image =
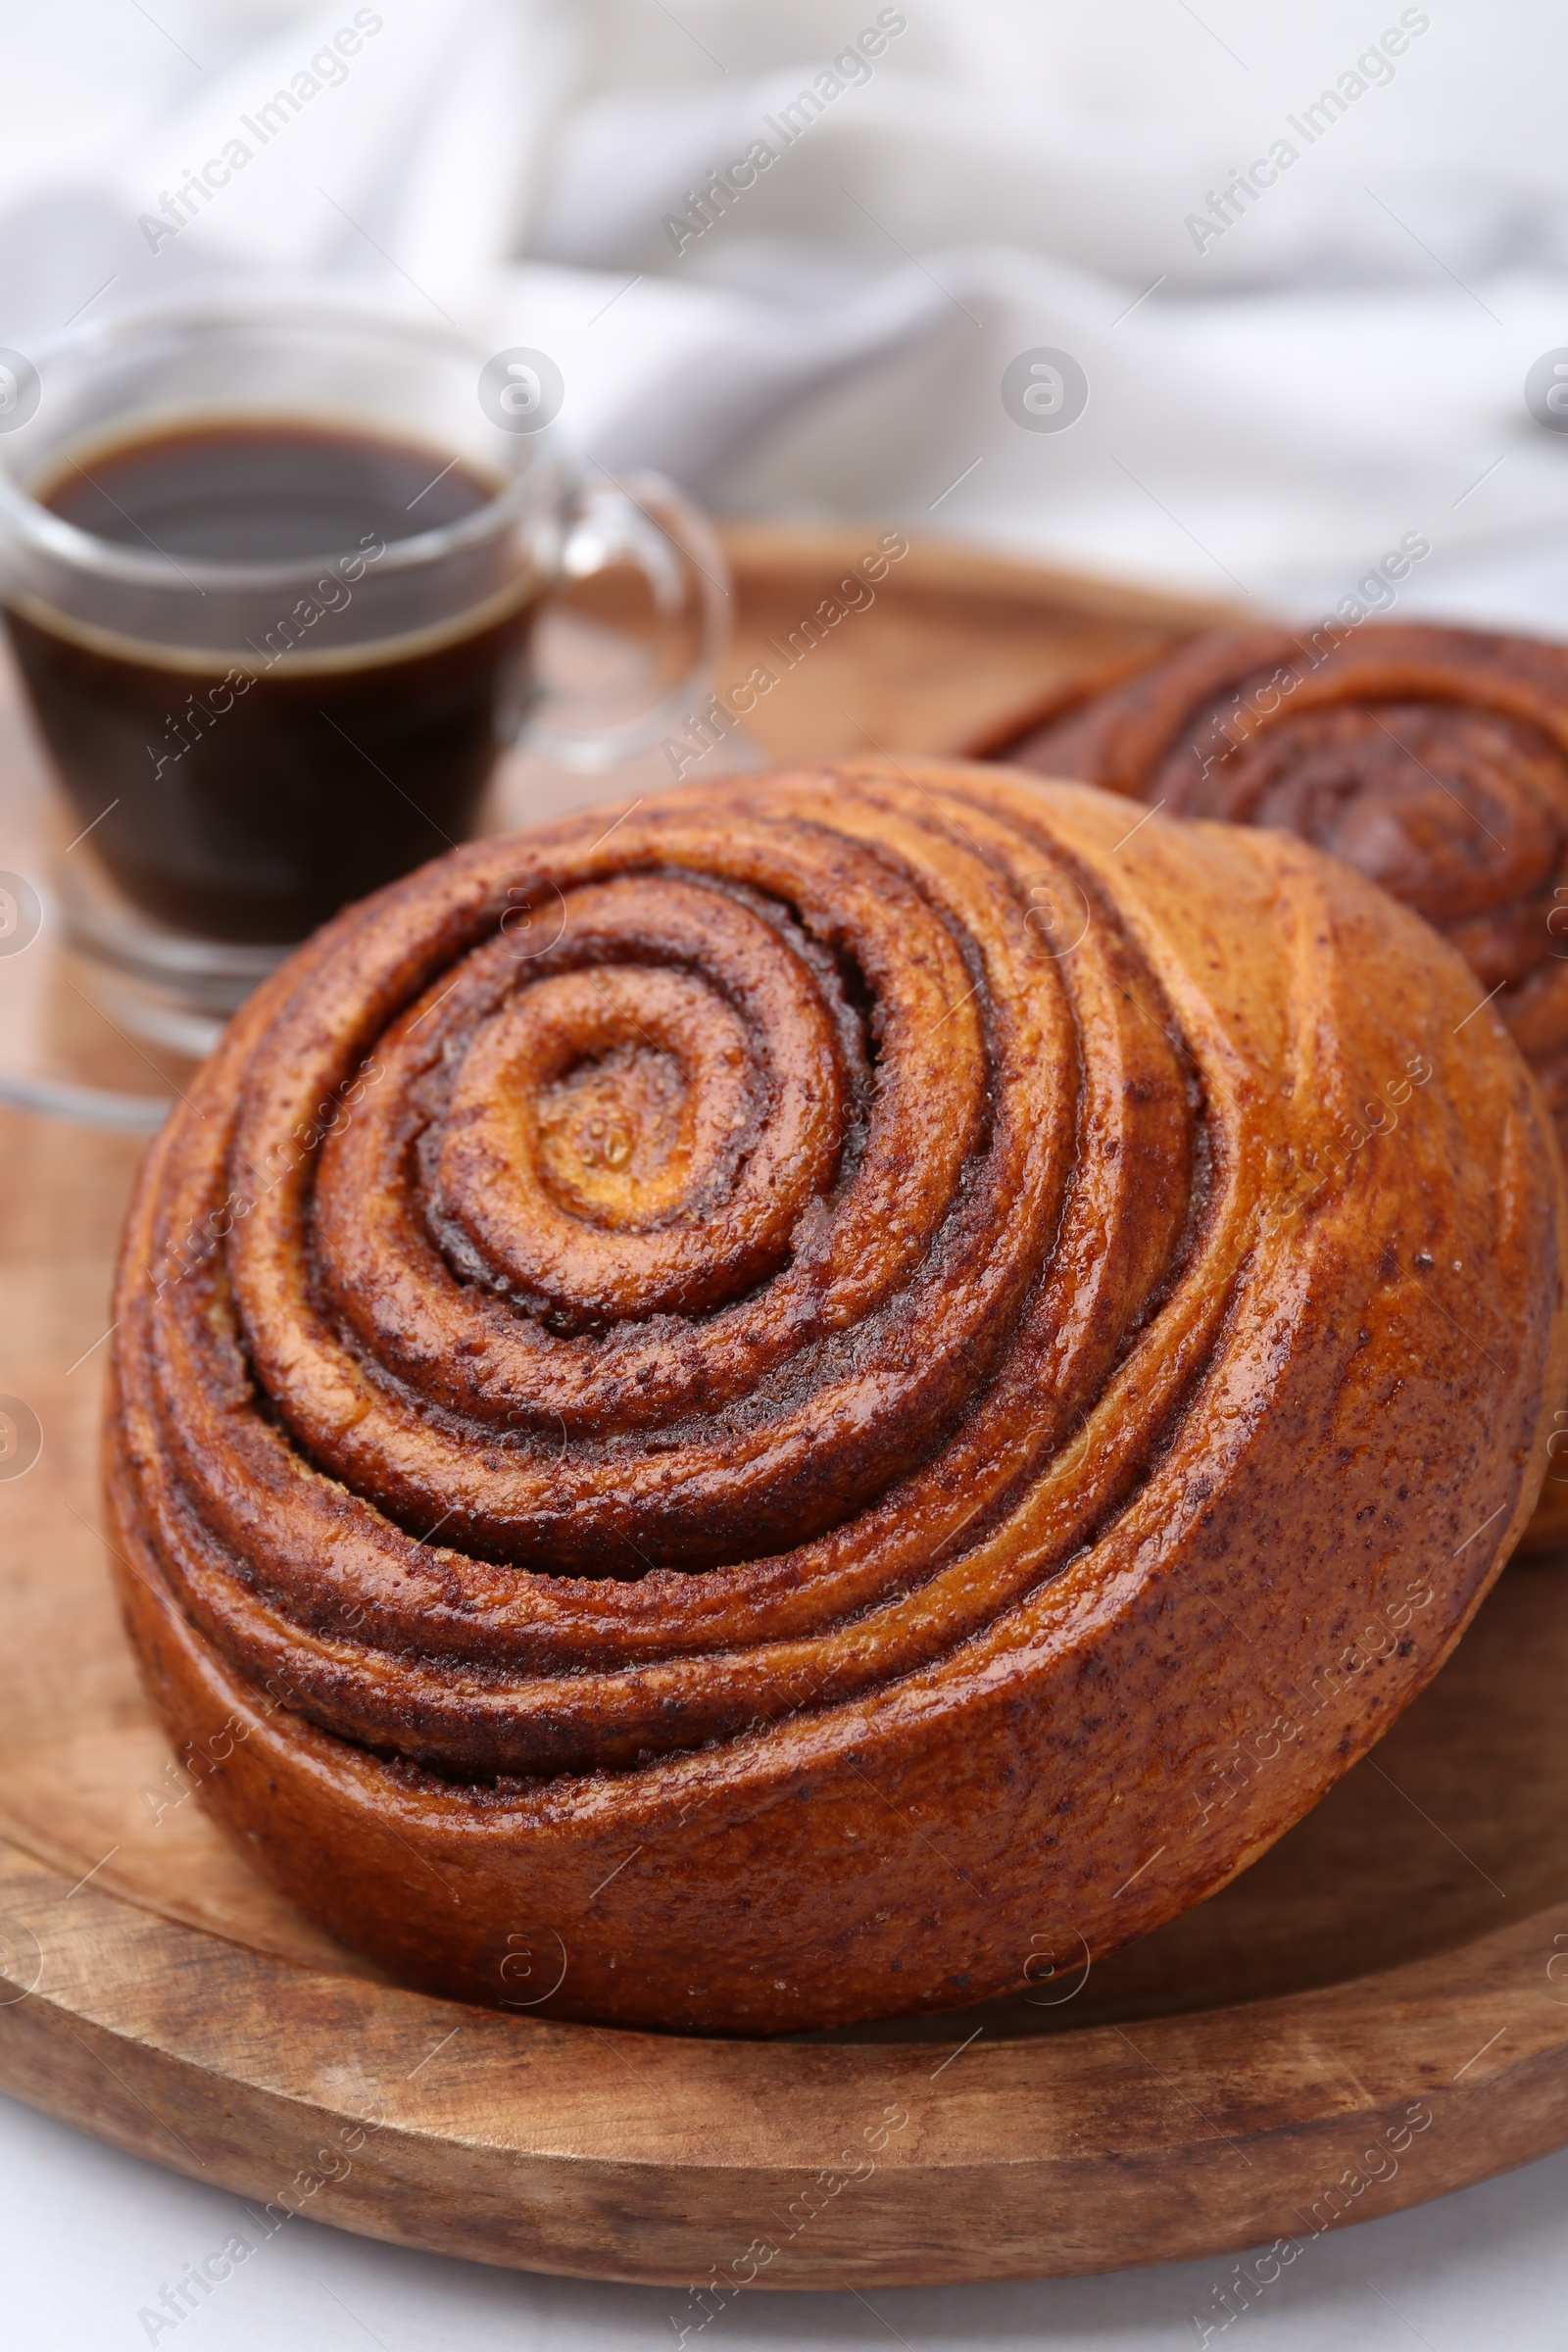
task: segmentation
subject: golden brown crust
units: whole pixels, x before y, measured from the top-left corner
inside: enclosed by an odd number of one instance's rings
[[[1004,756],[1044,775],[1076,777],[1176,812],[1285,828],[1339,857],[1422,914],[1465,956],[1538,1075],[1562,1146],[1568,1150],[1568,649],[1537,640],[1454,627],[1372,623],[1331,646],[1272,627],[1205,632],[1063,714],[1053,714]],[[1527,1542],[1534,1550],[1568,1540],[1568,1458],[1554,1464]],[[1556,1453],[1568,1457],[1568,1412]]]
[[[1102,1951],[1214,1888],[1311,1804],[1436,1669],[1512,1544],[1542,1476],[1542,1398],[1563,1383],[1560,1178],[1534,1085],[1456,956],[1343,869],[1278,835],[1127,820],[1114,800],[958,765],[878,763],[700,788],[461,851],[338,919],[252,1000],[147,1159],[122,1256],[108,1477],[124,1602],[151,1688],[176,1740],[224,1742],[212,1800],[278,1883],[337,1934],[419,1983],[484,2001],[547,1997],[554,2014],[770,2032],[968,2000],[1019,1981],[1050,1929]]]

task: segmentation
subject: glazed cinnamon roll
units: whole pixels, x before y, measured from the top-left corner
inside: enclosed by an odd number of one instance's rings
[[[1561,1180],[1535,1087],[1459,957],[1347,870],[1282,835],[1145,821],[1108,796],[956,764],[820,768],[696,789],[465,848],[338,918],[253,998],[148,1155],[123,1242],[107,1446],[113,1541],[126,1618],[168,1731],[252,1860],[333,1934],[422,1987],[551,2014],[702,2030],[774,2032],[971,2001],[1024,1980],[1049,1935],[1099,1954],[1216,1888],[1319,1797],[1437,1669],[1533,1505],[1564,1360]]]
[[[1543,1084],[1561,1145],[1568,1149],[1568,649],[1544,642],[1451,627],[1372,624],[1333,645],[1268,627],[1199,634],[1149,667],[1035,731],[1006,756],[1044,775],[1079,777],[1175,812],[1289,829],[1342,858],[1422,914],[1464,955]],[[1568,1412],[1564,1412],[1551,1472],[1529,1543],[1536,1549],[1568,1540]]]

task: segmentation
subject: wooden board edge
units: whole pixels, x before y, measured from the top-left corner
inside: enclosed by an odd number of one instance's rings
[[[905,533],[910,552],[900,564],[901,585],[925,591],[1005,598],[1018,603],[1173,630],[1232,626],[1254,616],[1238,603],[1139,586],[1116,577],[1039,564],[1025,556],[927,535]],[[883,519],[862,522],[798,525],[725,520],[718,525],[719,541],[736,575],[784,585],[806,578],[815,582],[876,549],[887,524]]]
[[[1221,2253],[1393,2212],[1530,2160],[1568,2140],[1568,1994],[1544,1971],[1568,1943],[1568,1904],[1386,1975],[1239,2009],[1104,2027],[939,2059],[933,2045],[705,2042],[514,2020],[277,1961],[70,1884],[15,1848],[0,1848],[0,1922],[34,1935],[44,1967],[35,1990],[0,2006],[0,2086],[116,2145],[252,2200],[257,2228],[298,2213],[392,2242],[506,2267],[668,2286],[700,2297],[675,2324],[743,2289],[947,2283],[1085,2273]]]

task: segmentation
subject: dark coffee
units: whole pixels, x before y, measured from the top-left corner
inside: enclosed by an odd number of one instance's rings
[[[504,484],[443,452],[357,431],[262,421],[219,422],[123,440],[61,466],[33,494],[56,514],[106,542],[158,557],[182,580],[191,563],[312,567],[309,593],[288,573],[271,619],[264,586],[250,593],[260,625],[239,649],[206,652],[159,643],[159,614],[128,604],[114,630],[17,598],[6,608],[15,646],[44,736],[91,846],[134,904],[175,928],[220,941],[278,944],[299,939],[337,908],[465,838],[519,700],[527,641],[540,582],[514,555],[493,545],[471,564],[456,598],[451,575],[412,568],[393,582],[377,569],[397,543],[458,522],[492,503]],[[368,632],[372,594],[396,616]]]

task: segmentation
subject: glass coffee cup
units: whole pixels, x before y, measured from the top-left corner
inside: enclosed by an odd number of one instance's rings
[[[501,753],[516,744],[577,766],[605,765],[660,739],[700,695],[728,635],[723,559],[704,518],[658,477],[586,482],[552,428],[564,392],[558,369],[536,350],[485,355],[456,334],[362,310],[336,298],[195,304],[77,331],[35,355],[31,375],[12,366],[0,439],[0,599],[31,712],[64,795],[73,855],[56,859],[56,887],[67,939],[118,979],[117,1016],[144,1036],[195,1050],[297,941],[337,908],[467,837]],[[561,723],[544,693],[534,650],[535,620],[564,590],[603,578],[624,606],[627,576],[650,612],[657,673]]]

